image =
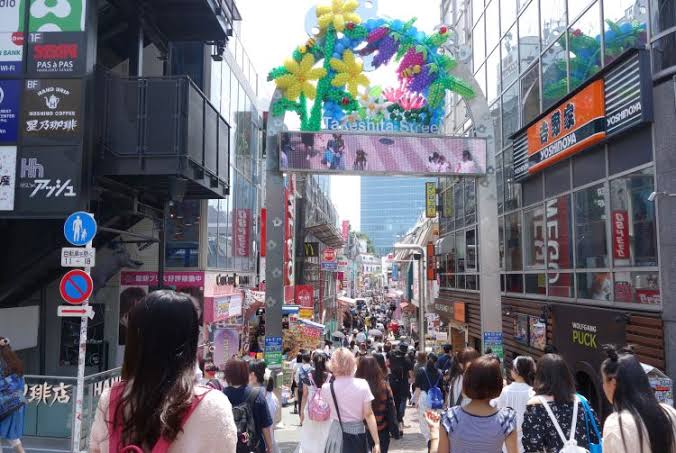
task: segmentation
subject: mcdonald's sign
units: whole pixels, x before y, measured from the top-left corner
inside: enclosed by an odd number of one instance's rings
[[[304,257],[318,257],[319,255],[319,243],[317,242],[305,242],[304,245]]]

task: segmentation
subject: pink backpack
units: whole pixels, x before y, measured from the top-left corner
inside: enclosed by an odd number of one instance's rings
[[[111,388],[107,420],[109,436],[109,453],[144,453],[143,449],[136,445],[120,446],[121,442],[121,427],[113,428],[113,423],[115,412],[126,384],[126,382],[120,382]],[[189,418],[205,396],[211,390],[207,390],[204,394],[194,397],[190,406],[183,417],[181,427],[183,427]],[[151,453],[167,453],[171,444],[167,439],[161,437],[152,448]]]
[[[310,420],[321,422],[328,420],[330,417],[330,406],[322,397],[320,389],[315,385],[312,373],[309,373],[309,378],[313,388],[314,392],[308,403],[308,413]]]

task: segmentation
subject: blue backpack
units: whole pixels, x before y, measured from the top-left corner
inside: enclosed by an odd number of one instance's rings
[[[426,377],[428,382],[429,388],[427,392],[427,402],[430,409],[443,409],[444,400],[443,395],[438,385],[441,376],[439,375],[434,385],[432,385],[426,370],[423,367],[423,371]]]

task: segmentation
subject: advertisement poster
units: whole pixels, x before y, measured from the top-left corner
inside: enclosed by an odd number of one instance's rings
[[[504,360],[504,352],[503,337],[502,332],[484,332],[483,336],[484,342],[484,351],[491,350],[493,354],[497,355],[501,359],[499,360]]]
[[[404,175],[481,175],[486,173],[486,140],[475,138],[427,136],[383,135],[376,134],[314,133],[314,151],[307,154],[301,137],[307,133],[293,132],[282,133],[280,155],[280,171],[309,171],[315,173],[374,174],[389,175],[394,173]]]
[[[437,192],[436,183],[432,182],[426,182],[425,185],[425,212],[427,218],[435,218],[437,215]]]
[[[21,81],[17,80],[0,80],[0,143],[17,143],[18,134],[19,102],[21,88]]]
[[[251,218],[251,209],[238,208],[234,210],[233,223],[234,239],[233,237],[234,246],[235,257],[249,257],[250,240]]]
[[[302,308],[314,308],[314,287],[311,285],[296,285],[295,290],[296,292],[295,297],[297,306],[298,305]]]
[[[239,341],[240,335],[237,329],[229,328],[218,328],[212,330],[211,334],[212,338],[211,340],[213,349],[213,363],[218,369],[223,369],[226,361],[235,356],[239,353]]]
[[[615,210],[611,212],[612,224],[612,233],[613,255],[614,259],[619,260],[630,260],[629,221],[628,212],[625,210]]]
[[[0,75],[13,75],[22,73],[22,68],[24,37],[24,20],[25,2],[28,0],[15,0],[0,2]]]
[[[14,208],[16,168],[17,146],[0,146],[0,211],[13,211]]]
[[[79,208],[81,185],[81,147],[23,147],[19,153],[15,211],[22,214],[63,214],[75,211]]]
[[[546,324],[538,317],[532,316],[528,316],[529,324],[529,336],[530,346],[536,349],[544,350],[547,341],[546,332]]]
[[[32,79],[26,81],[22,110],[23,112],[22,131],[25,143],[38,144],[67,143],[81,143],[82,84],[80,80],[58,79]]]
[[[526,345],[530,344],[529,343],[529,324],[528,315],[524,314],[517,314],[514,320],[514,340],[519,343]]]

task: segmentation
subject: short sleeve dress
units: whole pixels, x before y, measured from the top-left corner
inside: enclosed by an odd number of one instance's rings
[[[25,405],[0,421],[0,439],[11,441],[20,439],[23,435],[24,421],[26,407]],[[0,359],[0,379],[6,379],[8,384],[17,388],[24,388],[24,379],[22,376],[14,375],[5,376],[5,368],[4,364]]]
[[[441,423],[448,435],[450,443],[450,453],[501,453],[504,441],[516,428],[517,419],[515,410],[508,408],[504,408],[489,416],[479,416],[471,414],[459,405],[449,409],[442,417]]]

